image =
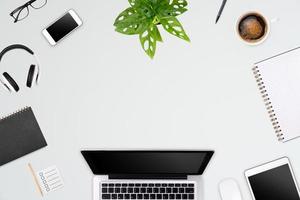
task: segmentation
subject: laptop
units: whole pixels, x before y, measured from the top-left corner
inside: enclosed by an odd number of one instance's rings
[[[93,180],[93,199],[96,200],[122,199],[127,200],[132,199],[136,200],[141,199],[187,199],[192,200],[197,199],[197,181],[190,180],[189,175],[202,175],[206,168],[214,152],[212,151],[123,151],[115,150],[111,151],[99,150],[83,150],[82,154],[95,176]]]

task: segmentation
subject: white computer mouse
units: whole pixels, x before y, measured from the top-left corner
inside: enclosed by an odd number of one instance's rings
[[[223,200],[242,200],[242,196],[238,184],[235,180],[230,178],[231,179],[226,179],[220,182],[219,185],[219,192],[222,199]]]

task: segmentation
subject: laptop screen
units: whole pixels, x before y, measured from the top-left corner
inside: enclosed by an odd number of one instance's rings
[[[174,174],[197,175],[201,175],[205,169],[211,158],[213,154],[213,151],[82,151],[82,155],[83,155],[94,174],[98,175],[119,174]]]

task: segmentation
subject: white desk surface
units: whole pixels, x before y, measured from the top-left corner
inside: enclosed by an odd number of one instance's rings
[[[40,199],[27,166],[28,161],[38,170],[56,163],[61,172],[65,182],[65,188],[49,194],[44,199],[54,200],[71,199],[75,200],[92,199],[92,174],[80,154],[80,149],[86,148],[167,149],[214,149],[216,153],[203,176],[203,188],[201,192],[205,200],[220,200],[217,188],[219,182],[226,177],[233,177],[239,182],[244,198],[251,199],[243,174],[244,170],[262,163],[284,156],[289,156],[298,180],[300,181],[299,139],[285,144],[278,143],[255,82],[251,69],[254,62],[277,53],[300,45],[299,35],[300,1],[296,0],[277,1],[265,0],[228,1],[223,14],[218,24],[213,23],[222,0],[189,0],[189,11],[179,17],[192,41],[190,44],[173,37],[162,31],[164,43],[158,45],[157,53],[153,62],[145,55],[136,36],[128,37],[115,32],[113,25],[114,18],[129,5],[126,0],[110,1],[92,0],[86,1],[62,0],[49,0],[47,6],[39,10],[30,9],[30,16],[22,22],[15,24],[9,15],[10,11],[24,3],[24,0],[2,0],[0,4],[0,49],[15,42],[27,45],[37,52],[42,64],[40,85],[30,90],[24,87],[29,66],[32,58],[22,51],[15,51],[6,56],[1,65],[1,72],[8,71],[16,78],[21,86],[21,91],[16,94],[10,94],[0,87],[0,114],[4,115],[28,105],[33,108],[40,125],[49,145],[44,149],[0,167],[0,200]],[[255,47],[247,46],[236,37],[235,24],[240,15],[251,10],[259,11],[270,19],[279,18],[278,22],[271,24],[271,34],[263,44]],[[83,26],[55,47],[51,47],[43,37],[40,31],[70,8],[74,9],[83,20]]]

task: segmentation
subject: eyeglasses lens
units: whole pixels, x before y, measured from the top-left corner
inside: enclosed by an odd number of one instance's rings
[[[29,15],[29,11],[28,7],[24,7],[26,8],[23,8],[19,11],[14,13],[13,16],[17,21],[20,21],[24,19]]]
[[[32,7],[36,9],[42,8],[42,7],[46,5],[47,1],[48,0],[37,0],[30,4],[31,6]]]

